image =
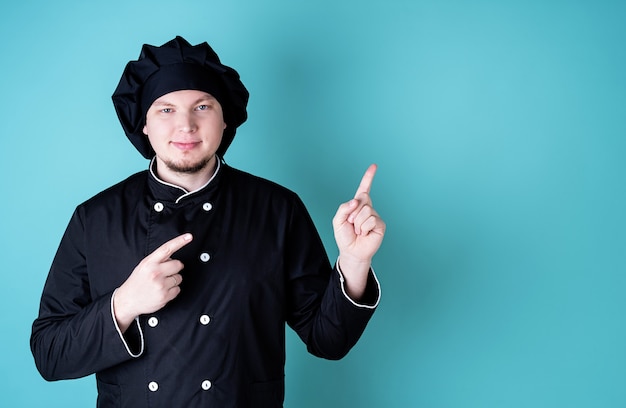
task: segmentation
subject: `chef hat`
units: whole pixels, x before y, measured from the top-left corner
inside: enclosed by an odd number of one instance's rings
[[[129,62],[126,66],[119,83],[112,97],[116,113],[129,140],[145,158],[151,158],[154,153],[146,136],[143,131],[147,111],[154,101],[167,93],[182,90],[197,90],[207,92],[217,99],[222,108],[226,127],[217,154],[222,157],[234,138],[237,127],[247,120],[246,107],[249,95],[235,70],[222,64],[214,51],[206,42],[193,46],[182,37],[178,36],[160,47],[144,44],[138,60]]]

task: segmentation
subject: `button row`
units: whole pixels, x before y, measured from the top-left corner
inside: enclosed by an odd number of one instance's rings
[[[155,392],[159,390],[159,386],[158,382],[153,381],[148,384],[149,391]],[[203,380],[201,384],[201,388],[206,391],[208,391],[212,386],[212,384],[210,380]]]
[[[149,318],[147,322],[149,326],[153,328],[157,326],[159,323],[158,317],[153,316]],[[199,321],[202,325],[206,325],[205,326],[209,324],[211,320],[210,316],[204,314],[200,316]]]
[[[148,325],[153,328],[157,326],[159,322],[158,318],[153,316],[148,319]],[[202,325],[208,325],[212,319],[207,315],[205,314],[201,316],[199,320]],[[158,382],[153,381],[148,384],[149,391],[156,392],[159,388]],[[212,384],[210,380],[204,380],[201,384],[201,388],[206,391],[212,387]],[[205,252],[200,254],[200,260],[203,262],[207,262],[211,259],[210,254]],[[153,209],[157,212],[163,211],[164,205],[160,202],[154,203]],[[207,212],[211,211],[213,209],[213,205],[208,202],[202,204],[202,209]]]
[[[163,211],[164,207],[164,205],[160,202],[156,202],[153,207],[153,208],[156,212],[160,212]],[[202,204],[202,206],[203,210],[207,212],[211,211],[213,209],[213,205],[209,202],[206,202]]]

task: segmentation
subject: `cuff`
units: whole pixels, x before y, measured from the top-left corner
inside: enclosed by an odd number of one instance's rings
[[[116,320],[114,306],[114,299],[117,288],[111,296],[111,301],[110,305],[111,315],[115,328],[129,355],[136,358],[142,355],[144,350],[144,341],[143,334],[138,317],[136,317],[134,323],[130,325],[126,332],[127,333],[122,333]],[[135,352],[132,350],[138,350]]]
[[[348,296],[345,287],[345,279],[337,261],[335,264],[335,268],[339,276],[340,284],[342,292],[345,298],[356,307],[370,309],[375,309],[378,305],[380,301],[381,293],[380,285],[377,277],[372,267],[368,274],[368,280],[363,297],[360,302],[357,302]]]

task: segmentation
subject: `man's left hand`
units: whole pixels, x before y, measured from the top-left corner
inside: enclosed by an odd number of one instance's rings
[[[360,297],[364,290],[367,279],[367,273],[370,268],[372,258],[379,248],[384,236],[386,225],[373,207],[370,195],[372,182],[377,169],[377,165],[371,164],[365,173],[353,199],[340,205],[333,220],[334,235],[338,246],[340,267],[348,284],[350,295],[353,299]]]

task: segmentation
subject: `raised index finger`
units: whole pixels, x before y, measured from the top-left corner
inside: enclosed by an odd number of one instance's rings
[[[370,194],[370,191],[374,176],[377,170],[377,164],[371,164],[368,168],[363,176],[355,195],[355,198],[362,193]]]
[[[189,233],[185,233],[170,240],[166,242],[159,247],[151,254],[149,256],[153,261],[158,262],[163,262],[169,259],[172,254],[189,243],[192,239],[192,235]]]

